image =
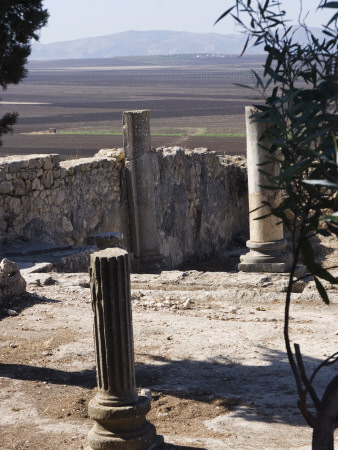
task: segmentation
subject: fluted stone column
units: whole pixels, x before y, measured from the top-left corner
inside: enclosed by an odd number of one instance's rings
[[[247,155],[248,179],[250,240],[247,242],[247,246],[251,251],[242,257],[238,269],[247,272],[286,272],[290,269],[291,261],[291,256],[285,252],[286,242],[283,233],[283,225],[277,217],[271,216],[257,220],[256,219],[270,212],[270,208],[263,203],[267,202],[273,207],[281,203],[281,192],[274,190],[266,190],[262,186],[270,184],[261,170],[268,172],[274,175],[278,175],[279,167],[279,163],[268,161],[269,152],[262,147],[269,148],[270,144],[267,140],[261,140],[263,133],[266,129],[266,124],[254,121],[251,117],[258,110],[250,105],[245,108],[245,113],[247,136]],[[265,166],[259,164],[269,162]]]
[[[97,372],[97,394],[89,403],[88,411],[95,424],[88,434],[88,442],[91,449],[116,449],[137,450],[153,448],[161,442],[161,437],[156,436],[156,428],[144,418],[150,409],[150,402],[147,396],[138,396],[135,381],[133,340],[130,287],[129,255],[125,250],[118,248],[110,248],[91,255],[91,265],[90,269],[91,283],[92,303],[94,314],[94,332]]]
[[[159,268],[164,257],[160,254],[159,237],[155,206],[155,200],[153,166],[150,139],[150,110],[141,110],[139,111],[127,111],[123,112],[123,135],[126,160],[128,191],[128,197],[130,216],[132,250],[135,260],[135,270],[140,271],[147,271]]]

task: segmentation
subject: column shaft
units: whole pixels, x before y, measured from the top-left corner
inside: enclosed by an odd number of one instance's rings
[[[159,266],[162,260],[160,253],[159,238],[156,215],[153,164],[154,153],[151,151],[150,136],[150,110],[142,110],[140,111],[127,111],[123,113],[123,133],[128,186],[128,196],[130,215],[131,231],[132,251],[138,262],[140,270]]]
[[[127,252],[121,249],[115,248],[92,255],[91,278],[93,308],[94,312],[94,328],[97,370],[98,396],[101,404],[118,405],[131,403],[137,400],[137,394],[135,380],[132,323],[130,299],[129,260]]]
[[[263,123],[257,122],[251,117],[258,110],[253,107],[246,107],[245,112],[247,136],[248,193],[249,199],[249,211],[250,239],[247,243],[247,247],[251,250],[241,258],[241,262],[238,266],[239,270],[250,272],[287,272],[291,264],[291,258],[285,251],[286,243],[283,232],[283,225],[279,219],[273,215],[260,219],[258,218],[270,213],[270,207],[278,206],[281,201],[281,192],[278,190],[268,190],[263,187],[271,184],[267,177],[262,171],[266,172],[276,177],[280,169],[279,164],[270,160],[268,149],[272,146],[266,139],[262,139],[263,134],[266,129],[267,125]]]

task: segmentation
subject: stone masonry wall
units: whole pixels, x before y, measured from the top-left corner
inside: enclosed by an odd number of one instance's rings
[[[97,157],[60,162],[58,155],[34,155],[10,157],[0,160],[0,243],[9,243],[18,239],[34,242],[40,241],[64,244],[80,244],[84,242],[88,234],[115,229],[126,231],[126,206],[122,200],[120,185],[121,165],[119,161],[119,152],[115,152],[109,157],[98,154]]]
[[[206,149],[185,150],[178,147],[157,149],[154,170],[157,175],[155,181],[156,188],[155,192],[157,219],[159,230],[161,252],[169,266],[175,266],[196,256],[202,258],[220,252],[225,249],[232,237],[239,233],[248,233],[248,210],[246,160],[241,157],[220,157]]]
[[[93,158],[80,159],[60,162],[58,155],[34,155],[0,158],[0,244],[10,243],[18,239],[33,242],[43,241],[59,244],[83,244],[89,234],[110,231],[120,231],[124,233],[126,246],[130,247],[130,236],[127,195],[124,180],[125,163],[123,150],[102,150]],[[248,229],[247,177],[245,160],[240,157],[220,157],[206,149],[186,150],[175,148],[162,148],[152,151],[154,175],[156,215],[161,253],[167,266],[173,267],[188,259],[206,256],[222,251],[234,235]]]

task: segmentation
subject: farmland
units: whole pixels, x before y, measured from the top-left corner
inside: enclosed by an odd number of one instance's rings
[[[187,148],[206,147],[221,153],[234,154],[245,154],[245,139],[244,106],[259,101],[258,93],[234,84],[253,84],[251,69],[260,70],[263,62],[262,56],[248,56],[240,58],[233,56],[218,57],[214,56],[181,55],[175,56],[156,56],[77,60],[31,61],[28,66],[28,76],[21,84],[9,87],[2,95],[0,114],[12,111],[19,111],[19,119],[13,134],[3,137],[3,146],[0,150],[1,155],[39,153],[59,153],[63,159],[93,155],[101,148],[121,147],[123,143],[121,125],[122,112],[126,110],[151,109],[151,121],[152,143],[153,147],[178,145]],[[56,129],[56,133],[48,133],[49,128]]]

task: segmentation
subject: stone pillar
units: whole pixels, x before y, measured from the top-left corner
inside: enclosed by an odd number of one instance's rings
[[[128,198],[130,214],[131,232],[131,242],[136,271],[151,271],[160,267],[163,258],[160,254],[159,237],[156,215],[155,204],[154,181],[151,146],[150,141],[150,110],[142,110],[140,111],[127,111],[123,113],[123,130],[124,148],[126,159]]]
[[[261,173],[261,169],[277,176],[279,169],[279,164],[271,161],[267,165],[261,166],[258,165],[264,162],[268,162],[269,152],[262,147],[269,147],[269,141],[260,139],[267,125],[259,122],[255,122],[250,116],[258,111],[253,107],[247,106],[245,110],[247,137],[247,155],[248,179],[250,239],[247,243],[247,247],[251,250],[246,255],[242,256],[238,269],[247,272],[286,272],[290,269],[291,263],[291,256],[285,252],[286,242],[283,233],[283,225],[277,217],[271,216],[263,219],[255,220],[259,217],[269,213],[270,207],[264,206],[264,202],[268,202],[271,206],[277,206],[281,201],[281,191],[266,190],[261,186],[270,184],[265,175]]]
[[[91,265],[90,269],[91,283],[92,303],[94,314],[94,332],[97,372],[97,378],[98,390],[95,398],[90,401],[88,408],[89,415],[95,422],[94,426],[89,432],[87,440],[91,449],[119,449],[134,450],[151,449],[161,441],[161,436],[156,436],[156,428],[144,418],[150,409],[150,402],[147,396],[138,396],[135,381],[133,340],[130,289],[129,255],[125,250],[118,248],[110,248],[91,255]]]

